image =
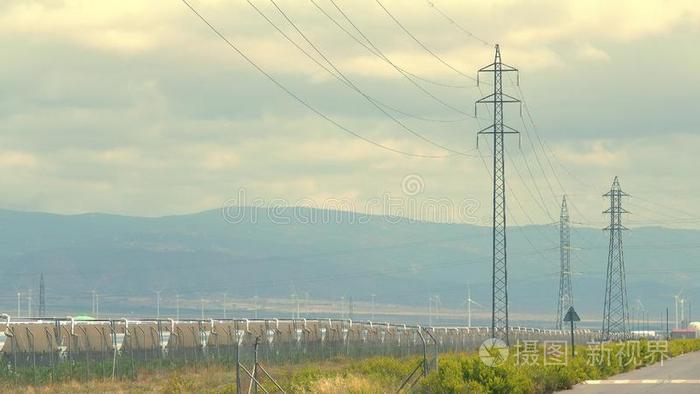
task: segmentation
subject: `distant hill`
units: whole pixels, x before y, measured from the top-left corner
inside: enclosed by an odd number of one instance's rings
[[[85,297],[95,287],[103,294],[130,294],[151,297],[154,290],[191,297],[227,293],[232,296],[289,297],[291,293],[308,294],[313,298],[339,299],[342,295],[360,301],[375,293],[377,302],[427,306],[428,293],[439,294],[444,305],[457,308],[462,304],[467,284],[471,284],[473,298],[486,305],[490,305],[490,228],[471,225],[426,223],[381,216],[358,216],[352,213],[301,208],[277,210],[246,208],[235,213],[244,220],[226,220],[221,209],[187,215],[147,218],[100,214],[62,215],[28,212],[0,211],[0,272],[5,284],[0,290],[0,308],[13,309],[16,291],[37,288],[39,273],[45,273],[48,295]],[[625,240],[630,308],[639,297],[654,318],[660,318],[663,308],[673,306],[671,296],[684,287],[687,294],[699,301],[697,283],[700,246],[700,231],[648,227],[627,232]],[[510,297],[511,309],[523,312],[552,313],[558,286],[558,229],[554,226],[527,226],[508,230]],[[598,229],[578,228],[572,234],[573,245],[582,249],[574,251],[573,270],[582,274],[574,276],[574,295],[580,314],[600,316],[607,255],[607,234]]]

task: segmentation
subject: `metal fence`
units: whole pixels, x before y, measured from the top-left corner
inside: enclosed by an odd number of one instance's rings
[[[331,319],[264,319],[254,320],[244,319],[176,320],[168,319],[130,319],[77,321],[70,318],[10,320],[0,324],[0,353],[6,366],[2,371],[11,378],[39,382],[55,380],[60,376],[72,379],[87,379],[94,377],[135,378],[139,366],[157,365],[161,366],[217,362],[233,367],[237,364],[254,364],[257,349],[257,361],[266,364],[279,364],[332,359],[337,357],[358,358],[382,355],[393,356],[429,355],[436,359],[439,353],[477,350],[483,341],[491,336],[490,329],[483,327],[425,327],[410,325]],[[570,335],[567,331],[511,327],[510,340],[568,340]],[[598,332],[581,329],[576,331],[576,342],[585,343],[600,337]]]

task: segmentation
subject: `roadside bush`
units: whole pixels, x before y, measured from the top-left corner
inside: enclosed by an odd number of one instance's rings
[[[587,379],[601,379],[660,361],[658,353],[655,358],[650,352],[646,341],[640,341],[635,349],[636,343],[606,345],[603,362],[591,362],[586,346],[577,346],[576,357],[569,359],[567,365],[544,365],[541,359],[534,365],[517,365],[511,357],[503,366],[489,367],[482,363],[477,355],[457,354],[441,355],[439,370],[428,375],[420,384],[419,391],[425,393],[547,393],[571,388],[575,384]],[[676,356],[688,352],[700,350],[700,339],[669,341],[668,356]]]

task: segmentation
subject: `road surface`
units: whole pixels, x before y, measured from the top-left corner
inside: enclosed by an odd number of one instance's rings
[[[574,386],[572,390],[563,391],[562,393],[583,394],[614,393],[672,393],[676,394],[689,393],[695,394],[700,393],[700,351],[665,360],[662,366],[658,363],[648,367],[613,376],[606,380],[596,381],[588,381]]]

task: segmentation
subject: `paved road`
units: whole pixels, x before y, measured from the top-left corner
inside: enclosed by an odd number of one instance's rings
[[[582,394],[615,393],[691,393],[696,394],[700,393],[700,351],[679,356],[672,359],[665,360],[662,366],[658,364],[614,376],[607,380],[597,381],[590,381],[577,385],[571,390],[564,391],[563,393]]]

